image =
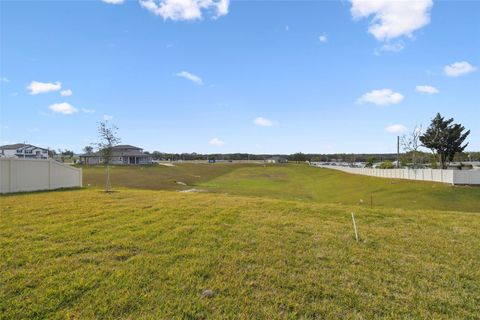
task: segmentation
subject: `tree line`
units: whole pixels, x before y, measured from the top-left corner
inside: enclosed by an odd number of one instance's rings
[[[463,125],[455,123],[453,118],[446,119],[438,113],[432,120],[428,128],[424,131],[421,126],[416,126],[410,134],[401,137],[401,143],[403,151],[400,159],[403,166],[409,165],[414,167],[423,164],[429,164],[433,167],[437,167],[437,163],[442,168],[446,168],[449,161],[456,161],[462,162],[471,161],[480,161],[480,152],[464,152],[468,145],[465,141],[471,130],[465,130]],[[205,154],[193,152],[189,153],[173,153],[157,151],[144,153],[151,155],[154,160],[174,161],[211,160],[236,161],[243,160],[266,160],[272,157],[279,157],[298,162],[308,161],[331,162],[346,162],[350,163],[361,162],[371,163],[378,162],[395,161],[397,157],[396,153],[377,154],[337,153],[329,154],[307,153],[298,152],[293,154],[276,154],[226,153]],[[112,147],[121,140],[117,137],[117,127],[108,127],[106,123],[100,123],[98,130],[101,143],[95,143],[86,147],[82,150],[88,154],[94,152],[94,147],[107,158]],[[74,152],[67,150],[59,150],[58,154],[62,157],[72,157]],[[429,153],[424,149],[430,149]],[[108,141],[112,139],[119,141]]]

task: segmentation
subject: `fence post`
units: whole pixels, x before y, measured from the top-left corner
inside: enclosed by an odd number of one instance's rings
[[[51,165],[52,167],[51,159],[49,159],[48,162],[48,189],[51,190],[52,188],[52,170]]]
[[[82,189],[83,185],[83,174],[82,176],[83,169],[81,168],[79,168],[79,187],[81,187]]]
[[[8,193],[13,192],[13,176],[14,178],[13,169],[13,158],[10,158],[9,161],[9,188]]]

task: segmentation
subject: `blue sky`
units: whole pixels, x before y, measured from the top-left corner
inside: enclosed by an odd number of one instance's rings
[[[480,150],[480,19],[480,1],[409,1],[268,1],[184,0],[92,1],[1,1],[1,55],[0,60],[1,144],[26,142],[44,147],[72,149],[79,153],[85,145],[97,141],[96,126],[103,118],[118,126],[122,142],[139,146],[150,151],[181,152],[322,153],[347,152],[395,152],[396,135],[413,130],[416,124],[426,125],[438,111],[471,129],[469,150]]]

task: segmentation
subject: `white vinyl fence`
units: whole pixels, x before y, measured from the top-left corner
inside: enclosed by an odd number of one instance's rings
[[[50,190],[62,188],[82,187],[82,169],[77,168],[52,160],[29,159],[13,158],[0,158],[0,193],[24,192],[29,191],[46,190]]]
[[[356,174],[379,177],[401,179],[424,181],[429,181],[446,183],[454,185],[480,185],[480,169],[468,170],[453,170],[431,169],[386,169],[364,168],[357,168],[338,166],[326,165],[316,162],[311,162],[310,165],[316,167],[339,170],[347,173]]]

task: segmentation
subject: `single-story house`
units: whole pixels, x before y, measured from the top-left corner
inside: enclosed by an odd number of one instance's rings
[[[129,145],[117,145],[112,148],[112,154],[110,163],[118,165],[137,165],[152,164],[153,159],[151,155],[144,153],[142,148],[137,147]],[[92,152],[79,155],[80,161],[81,163],[93,165],[103,163],[102,155],[98,152]]]
[[[287,159],[282,157],[275,156],[270,158],[269,158],[265,160],[268,163],[288,163],[288,160]]]
[[[32,159],[49,159],[48,149],[43,148],[23,143],[18,143],[16,144],[6,145],[0,146],[0,156],[5,157],[27,158]]]

